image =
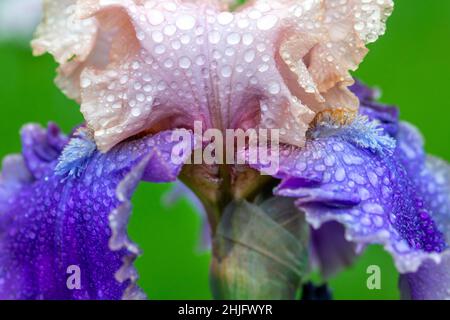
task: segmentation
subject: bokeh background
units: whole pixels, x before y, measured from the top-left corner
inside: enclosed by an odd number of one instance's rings
[[[401,106],[401,118],[417,125],[425,136],[427,151],[450,161],[449,139],[450,99],[450,0],[395,0],[396,8],[388,24],[387,34],[370,47],[371,51],[355,75],[368,84],[379,87],[382,91],[381,101]],[[151,299],[209,299],[208,274],[210,254],[199,246],[201,220],[188,201],[182,200],[168,207],[160,200],[172,186],[141,184],[133,199],[135,208],[129,228],[132,239],[138,243],[144,252],[136,264],[141,276],[139,283]],[[19,131],[23,124],[33,122],[44,125],[49,121],[55,121],[67,132],[82,120],[77,104],[63,96],[53,83],[56,65],[50,56],[32,57],[28,44],[26,32],[20,36],[10,31],[1,33],[6,22],[4,13],[0,15],[0,156],[20,152]],[[397,287],[398,275],[389,256],[379,246],[369,248],[354,266],[331,280],[330,284],[336,299],[397,299],[399,295]],[[366,268],[371,264],[380,265],[382,274],[382,290],[369,291],[366,286]],[[14,19],[24,19],[34,14],[26,10]]]

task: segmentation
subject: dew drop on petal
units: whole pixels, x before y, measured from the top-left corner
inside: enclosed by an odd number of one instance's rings
[[[164,27],[163,31],[165,35],[170,36],[174,35],[176,32],[176,27],[174,25],[170,24]]]
[[[251,50],[247,50],[244,55],[244,60],[248,63],[252,62],[254,59],[256,55],[254,50],[250,49]]]
[[[141,114],[141,110],[138,108],[133,108],[131,111],[132,115],[135,117],[139,117]]]
[[[187,57],[184,56],[179,59],[179,67],[183,69],[188,69],[191,65],[191,60]]]
[[[133,62],[131,66],[133,70],[138,70],[140,67],[140,63],[138,61],[134,61],[136,62]]]
[[[172,68],[174,64],[172,59],[169,58],[164,61],[164,66],[167,68]]]
[[[251,45],[253,43],[254,39],[253,35],[249,33],[243,35],[242,40],[243,44],[247,45]]]
[[[266,64],[262,64],[258,67],[258,71],[262,73],[267,71],[269,68],[270,67]]]
[[[165,46],[161,44],[159,45],[157,45],[154,50],[156,54],[163,54],[166,50]]]
[[[156,43],[160,43],[163,42],[164,38],[163,34],[159,31],[154,31],[152,34],[152,38]]]
[[[107,101],[111,103],[115,101],[115,96],[113,94],[109,94],[106,99]]]
[[[240,35],[237,33],[230,33],[232,34],[228,35],[227,39],[227,43],[231,45],[235,45],[239,43],[241,39]]]
[[[222,76],[227,78],[231,76],[232,72],[232,68],[231,67],[227,65],[228,66],[224,66],[221,71]]]
[[[161,24],[164,20],[164,16],[160,11],[156,10],[150,10],[147,15],[147,17],[150,23],[155,26]]]
[[[215,44],[219,43],[221,36],[219,32],[217,31],[211,31],[208,35],[208,39],[211,44]]]
[[[269,93],[274,94],[274,95],[279,93],[280,91],[280,86],[278,82],[273,81],[269,83],[269,85],[268,89]]]
[[[257,24],[257,28],[261,30],[269,30],[275,26],[278,20],[278,18],[274,15],[266,15],[258,19]]]
[[[92,83],[90,79],[88,78],[82,78],[81,80],[81,84],[80,84],[82,88],[88,88]]]
[[[196,21],[194,17],[190,15],[181,15],[176,21],[176,26],[181,30],[188,30],[192,29],[195,25]]]
[[[145,98],[144,94],[140,93],[136,96],[136,98],[139,102],[143,102],[145,99]]]
[[[228,12],[221,12],[217,17],[217,19],[218,23],[222,25],[226,25],[232,22],[234,18],[232,13]]]

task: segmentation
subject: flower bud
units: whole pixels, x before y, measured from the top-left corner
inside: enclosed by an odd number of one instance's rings
[[[265,299],[274,300],[281,299],[285,300],[296,299],[302,278],[307,270],[309,228],[304,220],[304,215],[296,208],[291,200],[279,197],[273,197],[258,204],[254,204],[244,201],[233,202],[226,209],[217,230],[213,243],[213,259],[211,269],[211,283],[214,299],[249,299],[254,300]]]

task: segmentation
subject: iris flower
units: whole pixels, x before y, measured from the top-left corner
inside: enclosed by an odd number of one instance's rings
[[[172,182],[180,179],[191,191],[208,219],[212,239],[211,288],[215,299],[295,299],[312,269],[317,268],[326,277],[348,265],[368,244],[381,244],[391,254],[401,275],[400,285],[404,299],[441,299],[450,297],[450,255],[449,164],[425,154],[421,135],[412,125],[399,121],[397,108],[376,103],[377,92],[356,81],[351,76],[367,52],[366,46],[385,32],[385,23],[393,8],[392,0],[254,0],[240,6],[221,0],[180,0],[166,1],[134,0],[46,0],[43,20],[32,43],[35,54],[51,53],[59,64],[56,83],[67,96],[79,101],[85,121],[66,137],[53,122],[46,128],[31,124],[21,130],[22,154],[5,157],[0,180],[0,299],[140,299],[146,297],[136,284],[138,275],[132,263],[142,253],[127,235],[132,193],[140,182]],[[253,146],[245,145],[235,151],[244,164],[191,163],[196,151],[206,146],[195,134],[194,122],[200,122],[204,129],[279,129],[279,163],[276,171],[269,171],[265,161],[249,161]],[[181,147],[173,135],[189,137],[182,142],[182,152],[174,162],[173,149]],[[70,276],[74,270],[81,272],[80,284]],[[278,151],[271,143],[269,153]]]

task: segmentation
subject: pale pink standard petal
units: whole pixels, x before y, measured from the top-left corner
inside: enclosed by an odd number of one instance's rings
[[[303,145],[306,131],[317,113],[329,109],[340,109],[355,112],[359,102],[346,88],[352,81],[348,71],[356,69],[366,52],[365,43],[372,41],[384,31],[384,23],[392,8],[392,0],[349,0],[343,1],[321,0],[274,1],[262,0],[251,2],[233,12],[225,11],[231,1],[211,1],[79,0],[76,5],[77,14],[69,16],[81,23],[93,24],[100,45],[91,43],[91,38],[77,37],[76,45],[83,52],[77,54],[77,70],[69,77],[60,71],[60,82],[65,88],[80,89],[79,95],[72,91],[71,96],[81,96],[81,109],[100,149],[105,151],[124,139],[146,131],[153,132],[176,127],[192,128],[195,120],[202,121],[204,128],[229,129],[255,127],[280,129],[281,142],[299,146]],[[62,25],[60,30],[46,34],[45,23],[40,38],[59,39],[46,48],[62,63],[69,57],[73,47],[58,45],[73,32]]]
[[[35,38],[32,42],[33,52],[36,56],[48,52],[53,55],[55,59],[60,65],[58,72],[58,76],[56,81],[65,94],[71,98],[79,100],[80,96],[79,80],[81,71],[84,69],[84,65],[96,45],[97,37],[97,23],[95,19],[79,19],[76,13],[77,7],[77,0],[44,0],[44,14],[43,19],[36,32]]]

